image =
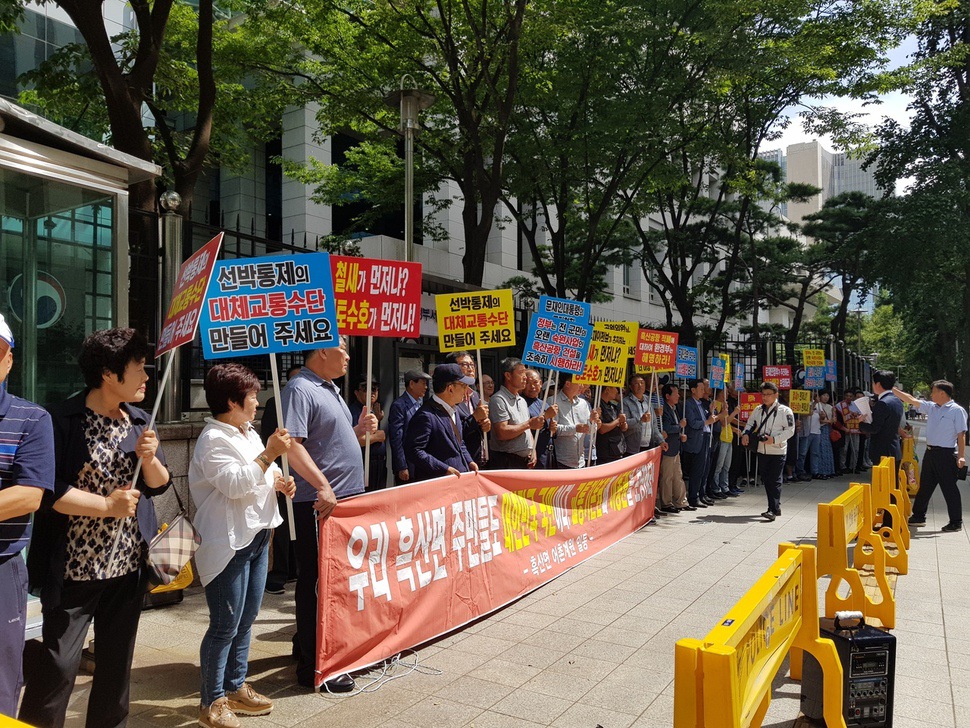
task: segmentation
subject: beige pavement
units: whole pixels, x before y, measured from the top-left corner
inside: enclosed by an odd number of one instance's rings
[[[817,503],[835,498],[850,482],[844,479],[785,485],[781,518],[768,525],[757,515],[766,508],[761,487],[697,513],[674,516],[646,528],[506,608],[407,656],[367,692],[349,697],[312,694],[295,685],[289,638],[293,630],[291,584],[285,596],[267,596],[254,629],[250,673],[256,688],[275,699],[275,710],[267,717],[241,719],[244,728],[295,726],[419,728],[560,726],[581,728],[673,725],[673,644],[681,637],[702,637],[774,560],[779,541],[814,542]],[[970,727],[970,551],[967,532],[940,534],[947,517],[941,495],[935,494],[926,528],[914,530],[909,574],[898,579],[898,645],[895,728]],[[203,594],[196,588],[179,605],[143,613],[132,677],[132,728],[195,725],[198,705],[198,648],[208,616]],[[799,685],[779,676],[765,726],[791,726],[799,711]],[[91,678],[80,677],[67,726],[81,727]]]

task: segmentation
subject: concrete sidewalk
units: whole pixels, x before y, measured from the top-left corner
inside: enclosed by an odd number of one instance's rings
[[[784,486],[781,518],[768,524],[758,515],[766,508],[762,487],[710,508],[674,516],[649,526],[517,602],[472,625],[408,655],[367,692],[348,697],[309,693],[296,685],[289,645],[293,627],[292,584],[285,596],[266,596],[254,630],[249,677],[257,689],[275,699],[275,710],[267,717],[241,718],[244,728],[279,726],[318,726],[356,728],[573,726],[581,728],[673,725],[674,643],[683,636],[701,638],[775,560],[779,541],[815,542],[817,505],[842,493],[850,481],[844,478]],[[896,590],[898,637],[895,728],[970,727],[970,545],[967,531],[944,535],[938,530],[947,520],[942,496],[935,494],[926,528],[914,529],[909,574],[899,578]],[[195,725],[199,700],[198,648],[207,624],[207,610],[202,590],[191,590],[180,605],[143,613],[132,675],[131,727]],[[779,676],[765,726],[791,726],[799,712],[799,685]],[[82,726],[91,677],[78,679],[67,726]],[[358,676],[358,686],[367,686],[367,676]]]

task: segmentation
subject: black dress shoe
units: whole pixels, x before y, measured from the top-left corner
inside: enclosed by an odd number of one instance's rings
[[[762,517],[766,518],[768,522],[773,522],[776,518],[775,514],[770,511],[765,511],[767,512],[761,513]]]
[[[663,518],[670,514],[668,514],[658,507],[655,507],[655,517],[659,517]]]
[[[694,508],[696,509],[703,508],[708,508],[707,504],[702,501],[699,501],[690,505]]]
[[[689,505],[680,507],[681,512],[682,511],[689,511],[691,512],[696,511],[699,509],[697,507]]]
[[[344,674],[323,683],[321,688],[321,692],[340,693],[345,693],[353,691],[356,687],[354,679],[348,674]]]
[[[715,505],[715,501],[711,499],[707,498],[701,498],[699,502],[707,506],[711,506]]]

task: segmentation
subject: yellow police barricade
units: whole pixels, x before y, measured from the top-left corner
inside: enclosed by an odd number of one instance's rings
[[[681,639],[675,646],[675,691],[674,728],[744,728],[761,726],[770,702],[772,682],[790,649],[804,650],[812,654],[822,667],[823,679],[824,718],[829,728],[844,726],[842,668],[834,643],[819,636],[816,555],[814,546],[785,543],[779,545],[779,558],[703,640]]]
[[[819,577],[830,575],[831,581],[825,595],[824,616],[833,619],[838,610],[860,611],[868,620],[876,617],[884,627],[891,629],[895,626],[895,602],[886,572],[886,552],[882,537],[873,532],[873,510],[871,506],[871,486],[867,484],[851,484],[848,490],[829,503],[818,505],[817,571]],[[879,602],[866,591],[856,565],[866,558],[872,561]],[[852,567],[848,560],[848,546],[856,541]],[[844,598],[838,594],[842,582],[848,586],[849,592]],[[792,676],[797,679],[800,675],[800,663],[796,669],[794,658],[792,664]]]
[[[893,458],[884,457],[881,463],[872,468],[872,507],[875,521],[881,521],[877,515],[879,511],[891,516],[891,525],[880,525],[878,532],[885,543],[895,545],[895,550],[886,549],[886,565],[893,568],[900,574],[908,574],[908,550],[910,542],[910,534],[902,502],[902,495],[899,489],[897,472]],[[857,553],[855,561],[857,569],[860,565],[875,566],[871,554]],[[883,515],[881,522],[886,523]]]
[[[901,440],[902,458],[900,464],[900,481],[901,489],[906,490],[908,496],[913,497],[919,491],[920,473],[919,464],[915,452],[915,438],[906,438]]]

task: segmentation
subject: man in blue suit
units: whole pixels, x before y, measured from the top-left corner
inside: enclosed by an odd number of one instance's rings
[[[710,412],[704,400],[707,390],[706,380],[702,379],[689,380],[690,396],[684,404],[684,416],[687,425],[684,431],[687,436],[681,447],[681,459],[685,478],[688,482],[688,503],[696,508],[701,504],[707,506],[714,505],[715,501],[707,498],[704,492],[709,461],[709,450],[712,437],[712,427],[716,419]]]
[[[411,480],[404,448],[404,436],[410,420],[423,404],[431,376],[419,369],[412,369],[404,373],[405,392],[390,405],[388,417],[388,437],[392,460],[392,469],[396,485],[400,485]]]
[[[899,432],[903,418],[903,403],[892,391],[897,379],[893,371],[881,370],[873,374],[873,389],[875,396],[871,406],[871,420],[859,422],[859,430],[869,437],[869,455],[872,463],[877,466],[883,456],[895,457],[897,468],[902,458]]]
[[[439,364],[432,373],[432,385],[433,395],[411,419],[404,436],[404,449],[408,459],[409,470],[412,474],[412,482],[472,471],[477,472],[478,467],[467,450],[462,433],[462,420],[456,409],[457,405],[463,401],[469,388],[475,381],[473,377],[463,375],[459,364]]]

